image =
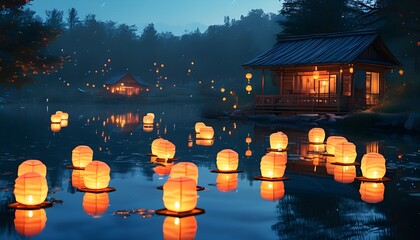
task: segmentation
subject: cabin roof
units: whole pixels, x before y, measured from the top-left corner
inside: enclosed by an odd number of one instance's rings
[[[377,31],[359,31],[355,32],[349,32],[288,36],[279,38],[277,43],[269,50],[244,64],[243,67],[248,68],[266,68],[282,66],[309,65],[326,64],[334,64],[363,63],[382,65],[388,68],[394,68],[401,65],[399,61],[393,55],[381,39]],[[381,57],[373,59],[361,56],[372,47]]]
[[[120,73],[116,75],[115,75],[107,80],[106,80],[104,84],[108,85],[112,85],[118,82],[122,79],[127,76],[127,75],[132,77],[137,83],[141,85],[150,87],[151,85],[142,80],[140,77],[132,75],[133,74],[127,73]]]

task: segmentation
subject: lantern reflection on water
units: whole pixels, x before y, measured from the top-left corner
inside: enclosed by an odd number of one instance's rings
[[[287,158],[287,152],[283,152],[279,153],[270,152],[261,158],[260,167],[262,177],[267,178],[279,178],[283,177],[286,168]]]
[[[86,188],[91,189],[97,190],[98,189],[103,189],[107,188],[110,180],[110,167],[105,163],[101,161],[95,160],[94,160],[86,166],[84,172],[85,170],[84,183],[86,187]]]
[[[174,166],[173,162],[172,164],[160,165],[157,166],[153,168],[154,171],[157,175],[162,176],[169,175],[171,172],[173,166]]]
[[[195,127],[195,131],[198,135],[200,133],[200,129],[204,127],[206,127],[206,125],[202,122],[198,122],[196,123],[194,129]]]
[[[195,143],[197,144],[195,145],[206,146],[212,146],[214,143],[214,139],[196,139]],[[191,143],[192,146],[192,142],[188,142]]]
[[[313,128],[309,131],[308,136],[308,138],[310,143],[323,143],[325,138],[325,133],[324,129],[320,128]]]
[[[325,165],[325,169],[326,167],[327,174],[331,175],[335,175],[334,174],[335,167],[338,165],[332,164],[333,163],[327,160],[326,164]]]
[[[309,151],[316,152],[324,152],[325,150],[325,145],[323,144],[311,144],[310,142],[309,147]]]
[[[82,145],[80,145],[78,146],[72,150],[72,163],[74,167],[79,168],[85,168],[93,159],[93,150],[88,146]]]
[[[44,177],[46,177],[47,169],[45,165],[39,160],[26,160],[19,165],[18,170],[18,176],[20,176],[26,173],[30,172],[34,172],[39,174]]]
[[[180,162],[182,163],[175,164],[172,168],[170,174],[170,178],[186,177],[189,178],[193,179],[195,182],[197,186],[198,184],[198,168],[194,163],[188,162]]]
[[[345,164],[353,164],[355,161],[357,154],[356,150],[356,146],[353,143],[349,142],[340,142],[342,143],[337,143],[335,146],[334,155],[336,162],[336,163]]]
[[[260,194],[263,199],[270,201],[275,201],[280,199],[284,197],[285,192],[284,183],[283,181],[261,181],[260,190]]]
[[[44,227],[45,229],[47,219],[45,210],[43,209],[27,210],[16,209],[15,214],[14,223],[16,231],[21,235],[29,238],[39,234],[43,231]]]
[[[42,204],[47,197],[48,191],[48,187],[47,183],[46,178],[38,173],[28,172],[16,178],[14,188],[14,193],[16,201],[19,203],[30,206]]]
[[[345,184],[354,182],[354,180],[356,177],[356,169],[354,165],[349,166],[335,165],[334,172],[334,180],[338,182],[343,183]]]
[[[382,154],[376,153],[367,153],[362,157],[361,164],[361,168],[362,174],[365,178],[372,179],[379,179],[383,178],[386,172],[386,168],[385,163],[386,161]]]
[[[361,182],[360,188],[359,191],[362,200],[369,203],[377,203],[383,201],[384,197],[385,186],[384,183],[380,182]]]
[[[165,218],[163,225],[163,239],[168,240],[191,240],[195,239],[195,237],[197,229],[197,222],[195,217],[193,216],[185,217],[181,218],[169,216]]]
[[[237,188],[238,184],[238,173],[231,174],[223,173],[218,173],[216,179],[216,185],[217,189],[221,192],[229,192],[233,191]]]
[[[108,193],[91,193],[87,192],[84,196],[82,205],[85,212],[90,215],[94,216],[95,218],[99,217],[97,216],[103,214],[107,211],[109,204],[109,197]]]
[[[76,188],[84,188],[86,187],[84,183],[84,170],[80,170],[74,169],[72,171],[72,186]]]
[[[61,126],[60,123],[51,123],[50,127],[51,131],[56,133],[60,131],[61,130]]]
[[[331,136],[327,138],[326,149],[326,151],[330,154],[335,154],[335,145],[342,142],[347,142],[347,139],[341,136]]]
[[[178,178],[169,178],[163,186],[163,198],[164,206],[169,210],[175,212],[184,212],[193,210],[196,207],[198,196],[196,189],[196,184],[194,180],[189,178],[183,177]]]
[[[239,163],[238,160],[238,153],[230,149],[225,149],[217,153],[217,155],[216,160],[217,158],[216,164],[219,171],[233,171],[237,169]]]
[[[287,135],[282,132],[277,132],[270,135],[270,148],[272,149],[281,150],[285,150],[287,147],[288,143],[288,139]]]

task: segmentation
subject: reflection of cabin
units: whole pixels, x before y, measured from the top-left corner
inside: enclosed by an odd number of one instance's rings
[[[125,74],[120,74],[113,77],[109,79],[104,83],[106,88],[109,92],[113,94],[117,94],[129,96],[138,95],[143,91],[149,91],[149,89],[150,85],[142,80],[142,79],[136,76],[134,76],[128,73],[123,73]]]
[[[370,107],[380,103],[385,93],[385,73],[390,70],[400,65],[399,61],[395,58],[375,31],[360,31],[354,32],[305,35],[281,37],[273,48],[245,64],[245,68],[262,69],[261,87],[263,92],[255,97],[255,112],[277,113],[292,112],[347,112]],[[264,95],[264,70],[270,70],[273,82],[279,85],[279,95]]]

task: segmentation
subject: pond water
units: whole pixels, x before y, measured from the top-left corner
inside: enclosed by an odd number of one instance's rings
[[[310,128],[294,129],[254,122],[225,119],[202,119],[200,106],[192,104],[150,104],[125,106],[119,105],[6,105],[0,106],[0,201],[0,239],[19,239],[29,237],[36,239],[178,239],[310,239],[419,239],[420,215],[420,136],[377,131],[358,133],[326,129],[327,135],[341,135],[356,144],[358,155],[355,161],[359,162],[366,151],[376,151],[384,155],[387,161],[387,175],[392,181],[384,183],[384,189],[378,193],[360,190],[361,183],[336,172],[321,159],[317,162],[308,156],[307,133]],[[151,142],[160,136],[175,143],[178,162],[187,161],[195,163],[199,169],[198,185],[205,187],[205,191],[200,191],[197,207],[205,209],[205,214],[180,219],[155,214],[154,210],[163,208],[162,191],[155,188],[164,184],[168,178],[167,169],[151,163],[149,155]],[[52,207],[31,212],[31,216],[38,219],[31,223],[25,221],[24,216],[28,212],[8,208],[8,204],[14,202],[13,189],[19,163],[27,159],[39,159],[47,166],[48,200],[55,202]],[[117,191],[96,195],[77,191],[78,172],[65,167],[71,164],[71,152],[78,145],[89,145],[94,151],[94,159],[106,162],[111,168],[110,187],[114,187]],[[284,175],[290,179],[273,184],[253,179],[260,174],[260,161],[269,146],[269,135],[281,130],[289,136],[288,164]],[[240,173],[227,175],[210,172],[216,167],[216,156],[219,151],[228,147],[238,152]],[[195,141],[194,124],[201,120],[215,129],[215,140],[212,146],[197,145]],[[69,112],[69,125],[56,132],[51,131],[50,116],[58,110]],[[153,131],[143,131],[142,116],[151,111],[156,115]],[[356,175],[361,177],[360,166],[355,166]],[[249,134],[252,140],[248,145],[245,140]],[[248,149],[252,152],[252,156],[244,156]]]

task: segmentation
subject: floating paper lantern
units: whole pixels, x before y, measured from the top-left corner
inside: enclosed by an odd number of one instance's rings
[[[347,139],[345,137],[339,136],[331,136],[327,138],[327,140],[326,149],[329,154],[335,154],[335,145],[342,142],[347,142]]]
[[[45,229],[47,219],[45,210],[43,209],[27,210],[16,209],[15,214],[14,223],[16,231],[21,235],[29,238],[39,234],[43,231],[44,227]]]
[[[193,179],[196,183],[197,186],[198,184],[198,168],[194,163],[188,162],[183,162],[176,164],[172,167],[170,175],[170,179],[171,178],[185,177]]]
[[[367,153],[362,157],[361,164],[361,168],[362,174],[365,178],[372,179],[379,179],[383,178],[386,172],[386,168],[385,163],[386,161],[382,154],[376,153]]]
[[[195,131],[196,133],[200,133],[200,129],[204,127],[206,127],[206,125],[202,122],[197,122],[195,125]]]
[[[320,128],[313,128],[309,131],[308,136],[308,138],[310,143],[323,143],[325,138],[325,133],[324,129]]]
[[[263,156],[260,163],[260,168],[262,176],[262,177],[271,178],[279,178],[283,177],[286,168],[287,158],[287,153],[283,152],[282,153],[278,153],[270,152]]]
[[[93,189],[102,189],[107,188],[110,180],[110,167],[105,163],[101,161],[95,160],[94,160],[86,166],[84,172],[85,170],[84,183],[86,187],[86,188]]]
[[[248,148],[245,152],[245,156],[247,157],[251,157],[252,155],[252,151],[249,149]]]
[[[99,215],[103,214],[107,211],[109,204],[109,197],[108,193],[91,193],[87,192],[84,196],[82,205],[85,212],[90,215],[97,217]]]
[[[249,144],[252,142],[252,139],[249,135],[249,133],[245,140],[246,143]]]
[[[213,139],[214,135],[214,130],[213,128],[209,126],[205,126],[200,128],[200,132],[199,137],[203,139]]]
[[[148,125],[153,126],[154,120],[153,116],[149,115],[145,115],[144,117],[143,115],[143,123],[144,125]]]
[[[183,177],[178,178],[169,178],[163,186],[163,199],[164,205],[168,210],[176,212],[184,212],[193,210],[196,207],[198,196],[196,189],[196,184],[194,180],[189,178]]]
[[[50,119],[52,123],[60,123],[61,121],[61,116],[56,114],[52,114],[54,115],[51,115]]]
[[[68,120],[61,120],[60,125],[60,127],[67,127],[68,125]]]
[[[384,197],[385,185],[381,182],[362,182],[360,186],[359,192],[363,201],[370,203],[377,203],[383,201]]]
[[[205,146],[212,146],[214,143],[214,139],[196,139],[196,145]],[[191,148],[192,146],[192,142],[188,142],[191,143]]]
[[[172,217],[169,216],[165,218],[163,225],[163,239],[166,240],[194,240],[195,238],[196,233],[197,229],[197,222],[195,217],[194,216],[184,217],[182,218]]]
[[[61,129],[61,124],[59,123],[51,123],[50,127],[51,131],[56,133],[60,131]]]
[[[216,186],[219,191],[224,192],[229,192],[233,191],[237,188],[238,184],[238,175],[237,173],[231,174],[222,173],[218,173],[216,180]]]
[[[334,150],[335,159],[337,163],[346,164],[353,164],[357,156],[356,147],[353,143],[349,142],[342,142],[335,145],[335,152]]]
[[[338,182],[343,183],[345,184],[354,182],[354,180],[356,177],[356,169],[354,165],[348,166],[336,165],[334,169],[334,180]]]
[[[155,115],[154,113],[147,113],[146,116],[151,116],[153,119],[154,121]]]
[[[73,169],[72,172],[72,185],[73,187],[81,189],[86,187],[84,183],[84,178],[85,172],[86,171],[82,170]]]
[[[260,190],[260,194],[263,199],[270,201],[276,201],[284,197],[285,192],[284,183],[283,181],[261,181]]]
[[[28,172],[18,177],[15,181],[14,192],[15,198],[17,202],[26,205],[38,205],[44,202],[47,196],[48,191],[48,187],[47,183],[46,178],[38,173]]]
[[[270,135],[270,148],[272,149],[283,150],[287,148],[288,143],[288,139],[287,135],[282,132],[278,132]]]
[[[153,167],[154,172],[160,176],[162,176],[169,175],[171,172],[173,165],[174,164],[168,164],[164,166],[160,165],[159,165],[154,168]]]
[[[18,170],[18,176],[20,176],[26,173],[30,172],[34,172],[39,174],[44,177],[46,177],[47,169],[45,165],[39,160],[26,160],[19,165]]]
[[[233,171],[237,169],[239,163],[238,162],[238,153],[230,149],[225,149],[219,152],[218,153],[216,159],[217,159],[216,163],[218,170],[223,171]]]
[[[78,146],[72,150],[72,163],[74,167],[81,168],[85,168],[93,159],[93,150],[88,146],[82,145],[80,145]]]
[[[161,159],[170,159],[174,158],[176,151],[176,146],[171,142],[167,140],[163,140],[158,142],[156,152],[156,156]]]
[[[162,138],[158,138],[154,140],[153,139],[151,146],[151,150],[153,155],[157,155],[158,144],[163,141],[165,140]]]
[[[59,111],[58,110],[55,114],[55,115],[59,115],[62,121],[63,120],[68,120],[69,116],[69,114],[65,112]]]

